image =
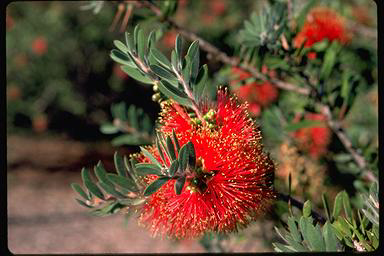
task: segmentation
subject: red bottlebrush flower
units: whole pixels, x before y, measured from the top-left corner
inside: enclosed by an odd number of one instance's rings
[[[10,15],[6,14],[6,30],[8,30],[8,31],[12,29],[14,25],[14,21],[12,17]]]
[[[294,47],[299,48],[304,42],[304,47],[309,47],[315,43],[327,39],[330,41],[336,40],[343,44],[350,42],[350,37],[346,27],[342,18],[339,14],[332,10],[328,8],[322,7],[318,7],[311,10],[307,16],[307,18],[301,30],[294,39]],[[307,57],[312,58],[316,58],[316,53],[312,53]]]
[[[211,15],[216,16],[222,15],[225,11],[227,7],[227,4],[225,0],[214,0],[209,2],[210,3],[209,8],[211,11]]]
[[[36,38],[35,38],[33,42],[32,43],[32,51],[37,55],[43,55],[47,50],[47,43],[45,38],[41,36]]]
[[[239,86],[238,83],[253,76],[249,73],[241,70],[241,69],[234,67],[231,72],[238,77],[230,82],[230,84],[234,92],[242,101],[246,101],[250,104],[249,107],[250,112],[255,116],[259,115],[261,111],[261,107],[266,107],[272,102],[276,100],[278,96],[278,92],[277,88],[268,82],[258,83],[255,82]],[[273,76],[277,75],[272,71],[268,71],[267,67],[263,67],[263,73],[268,73]]]
[[[45,114],[40,114],[33,118],[32,122],[33,130],[38,133],[42,133],[42,132],[46,131],[46,130],[48,126],[48,120]]]
[[[22,92],[19,86],[15,85],[11,85],[7,87],[7,99],[14,101],[20,99],[22,96]]]
[[[298,130],[294,133],[294,137],[299,141],[300,147],[302,149],[309,152],[309,153],[313,158],[317,158],[326,153],[328,144],[329,144],[331,136],[331,130],[327,127],[325,122],[326,118],[325,116],[321,114],[312,113],[308,113],[304,116],[306,120],[311,120],[324,121],[324,125],[315,126],[304,128]],[[297,122],[301,116],[297,116],[296,118]]]
[[[225,92],[219,92],[217,106],[205,106],[203,112],[206,123],[202,124],[195,118],[189,116],[185,109],[176,103],[169,101],[162,103],[162,108],[159,131],[169,136],[174,129],[181,146],[191,140],[194,145],[198,167],[188,177],[180,195],[176,195],[174,189],[175,180],[170,180],[156,192],[150,196],[141,210],[140,223],[150,228],[153,234],[159,233],[170,237],[181,238],[191,238],[198,237],[207,232],[227,232],[236,231],[257,218],[268,206],[276,196],[272,186],[273,182],[274,164],[267,154],[262,151],[261,135],[248,114],[246,105],[238,105],[234,98],[229,98]],[[156,147],[147,148],[160,162],[162,161]],[[154,180],[155,175],[145,177],[148,183]],[[150,162],[141,155],[138,160],[142,162]]]
[[[177,34],[175,31],[169,31],[165,33],[162,39],[163,44],[168,48],[170,48],[174,47]]]

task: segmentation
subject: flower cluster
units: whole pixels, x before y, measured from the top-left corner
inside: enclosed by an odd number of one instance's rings
[[[343,19],[339,14],[332,10],[328,8],[324,7],[317,7],[308,12],[307,18],[300,31],[294,39],[293,43],[296,48],[299,48],[304,42],[304,47],[311,47],[314,43],[319,42],[325,39],[332,41],[336,40],[343,44],[350,42],[350,37]],[[312,52],[308,54],[308,58],[312,59],[316,58],[316,52]]]
[[[32,51],[37,55],[43,55],[47,50],[47,43],[45,37],[41,36],[37,37],[36,37],[32,43]]]
[[[174,190],[175,180],[170,180],[157,191],[148,198],[141,211],[140,223],[150,228],[153,234],[161,233],[170,237],[183,238],[199,237],[207,232],[232,232],[244,227],[253,220],[270,205],[275,196],[273,185],[274,164],[267,154],[263,153],[263,147],[261,143],[261,134],[249,116],[245,104],[239,105],[233,97],[229,97],[226,92],[219,91],[217,105],[207,103],[202,108],[204,115],[204,121],[200,120],[188,113],[183,107],[172,101],[166,101],[162,102],[159,132],[170,135],[175,131],[181,146],[190,141],[194,144],[197,162],[195,170],[188,170],[188,175],[181,194],[177,195]],[[147,148],[160,162],[163,162],[155,146]],[[147,184],[156,179],[156,175],[149,175],[145,177]],[[141,162],[150,162],[145,156],[141,155],[136,158]]]
[[[308,113],[304,116],[306,120],[319,121],[324,121],[324,124],[318,126],[314,126],[305,128],[301,128],[294,133],[294,137],[296,138],[299,143],[300,149],[307,151],[313,158],[317,158],[323,155],[327,152],[327,147],[330,141],[331,137],[331,133],[330,129],[326,126],[325,121],[325,116],[321,114],[313,113]],[[300,115],[296,116],[296,121],[299,121]]]
[[[247,83],[243,85],[238,85],[243,81],[253,76],[249,73],[244,71],[236,67],[232,67],[232,74],[237,77],[231,81],[230,85],[235,94],[239,97],[240,100],[249,102],[249,110],[253,116],[259,116],[261,112],[262,107],[265,107],[276,100],[278,96],[278,92],[277,88],[267,81],[265,82],[257,82]],[[268,73],[272,78],[276,74],[272,71],[268,71],[266,67],[263,67],[262,73]]]

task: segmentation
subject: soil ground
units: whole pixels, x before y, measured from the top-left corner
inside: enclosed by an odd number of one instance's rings
[[[157,253],[175,252],[195,253],[206,251],[196,240],[173,241],[159,238],[152,238],[147,230],[138,226],[135,216],[130,217],[126,222],[121,214],[104,217],[95,217],[87,214],[87,209],[77,204],[74,199],[75,194],[70,187],[70,183],[74,182],[81,183],[80,170],[82,165],[90,167],[97,163],[97,159],[110,159],[105,163],[106,167],[114,165],[110,162],[113,157],[114,150],[107,145],[89,145],[78,142],[61,139],[47,139],[12,136],[7,138],[7,158],[8,166],[7,177],[8,247],[11,252],[17,254],[93,253]],[[258,225],[253,225],[235,238],[225,241],[231,251],[242,252],[269,251],[270,249],[261,243],[259,239],[244,239],[244,237],[252,237],[259,236],[262,231]]]

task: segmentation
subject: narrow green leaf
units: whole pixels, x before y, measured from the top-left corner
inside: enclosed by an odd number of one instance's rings
[[[175,132],[173,128],[172,130],[172,134],[174,143],[176,147],[176,151],[179,152],[180,150],[180,145]]]
[[[82,196],[85,200],[90,200],[90,199],[86,193],[84,191],[79,184],[75,183],[71,183],[71,185],[72,189]]]
[[[158,50],[154,47],[152,47],[150,51],[150,53],[155,59],[158,63],[164,67],[169,69],[171,66],[171,64],[169,60]]]
[[[320,71],[320,79],[324,79],[324,80],[328,79],[336,62],[336,57],[338,52],[339,46],[338,47],[337,42],[334,41],[325,53],[323,64]]]
[[[189,153],[189,148],[188,144],[184,144],[181,148],[179,152],[178,159],[178,160],[180,167],[181,172],[184,172],[186,170],[188,161]]]
[[[161,169],[156,165],[155,164],[139,163],[135,165],[138,176],[139,175],[142,176],[153,174],[158,176],[162,175]]]
[[[148,37],[147,44],[147,50],[146,55],[150,54],[149,53],[151,48],[154,47],[156,40],[156,33],[155,31],[151,31]]]
[[[119,119],[121,121],[127,121],[126,109],[126,105],[125,102],[121,102],[117,104],[113,104],[111,107],[111,110],[113,117]]]
[[[285,245],[284,245],[280,243],[273,243],[273,244],[275,251],[280,252],[294,252],[294,250]]]
[[[200,69],[198,75],[196,79],[195,86],[194,91],[193,89],[195,99],[197,100],[201,99],[204,94],[206,83],[208,76],[208,69],[207,64],[204,64]]]
[[[119,128],[110,123],[105,123],[100,126],[100,131],[104,134],[114,134],[119,132]]]
[[[352,220],[352,211],[350,203],[349,197],[346,191],[343,191],[342,194],[343,200],[343,204],[344,210],[348,219],[351,220]]]
[[[115,152],[114,157],[114,162],[116,169],[117,172],[120,176],[127,177],[127,175],[124,165],[123,158],[117,153],[119,152]]]
[[[339,216],[341,208],[342,208],[343,202],[343,197],[342,192],[339,192],[336,196],[334,202],[333,212],[332,215],[334,219],[337,219],[338,215]]]
[[[108,173],[107,176],[110,181],[115,184],[126,190],[134,192],[138,192],[138,189],[136,185],[133,181],[122,176],[116,175],[117,174]]]
[[[85,186],[89,191],[90,192],[97,197],[103,200],[105,200],[104,196],[100,189],[98,188],[96,184],[94,184],[90,177],[89,170],[85,168],[83,168],[81,174],[82,174],[82,178]]]
[[[334,232],[331,224],[328,221],[324,224],[323,229],[323,233],[326,249],[326,251],[337,251],[338,247],[338,241]]]
[[[182,52],[182,39],[179,33],[176,37],[175,45],[175,49],[176,57],[178,61],[179,64],[181,62]]]
[[[158,139],[156,139],[156,146],[158,150],[160,156],[163,162],[166,163],[166,162],[163,151],[162,147],[160,147],[160,144]]]
[[[312,127],[315,126],[324,126],[324,122],[316,120],[301,120],[303,121],[292,123],[291,123],[285,126],[285,130],[289,132],[291,132],[299,129]]]
[[[147,200],[143,198],[133,198],[135,199],[127,198],[129,199],[124,199],[118,200],[118,202],[124,205],[130,205],[134,206],[139,205],[145,202]]]
[[[168,181],[172,178],[168,177],[161,177],[156,180],[149,185],[147,187],[144,192],[144,196],[148,196],[156,192],[162,186]]]
[[[192,65],[191,60],[189,56],[185,56],[185,64],[183,68],[182,73],[183,79],[188,86],[189,84],[191,75],[191,71]]]
[[[150,65],[151,70],[158,76],[164,79],[178,83],[177,82],[177,78],[168,70],[167,69],[157,65]]]
[[[175,188],[175,193],[178,195],[180,195],[184,186],[186,179],[186,177],[184,176],[179,177],[176,181],[174,186]]]
[[[170,136],[167,136],[166,140],[167,146],[167,150],[170,156],[172,161],[176,159],[176,155],[174,145]]]
[[[125,32],[125,37],[126,45],[128,49],[128,51],[133,51],[134,49],[134,45],[132,41],[132,39],[129,33],[127,32]]]
[[[87,204],[83,201],[76,198],[75,199],[79,204],[88,208],[92,208],[94,207]]]
[[[176,88],[166,81],[164,80],[159,82],[159,90],[166,96],[171,99],[173,99],[180,104],[185,106],[188,107],[192,107],[192,102],[184,92]]]
[[[191,61],[191,79],[194,83],[198,74],[199,68],[199,44],[198,40],[195,40],[190,46],[187,53],[187,57],[188,55]]]
[[[126,45],[120,41],[118,40],[114,40],[113,42],[114,44],[121,52],[126,53],[128,52],[128,49]]]
[[[162,163],[161,165],[154,156],[147,150],[143,147],[140,147],[140,148],[144,155],[145,156],[154,164],[158,166],[160,168],[162,167]]]
[[[145,140],[144,138],[136,136],[138,135],[136,134],[125,134],[114,138],[111,142],[113,146],[130,145],[139,145],[148,144],[152,143],[148,140]]]
[[[177,159],[175,160],[171,163],[170,169],[169,167],[169,172],[171,176],[175,176],[173,175],[177,172],[179,165],[179,163]]]
[[[114,186],[103,182],[99,182],[100,187],[108,194],[109,194],[117,198],[125,198],[125,195],[124,195],[118,191],[113,187]]]
[[[134,47],[136,48],[134,48],[137,53],[138,49],[138,39],[139,31],[141,30],[139,25],[136,25],[134,29],[134,33],[133,37]]]
[[[188,147],[188,165],[189,165],[191,169],[195,169],[196,165],[196,155],[194,146],[192,142],[190,141],[187,143]]]
[[[129,66],[126,65],[121,67],[121,69],[131,77],[138,81],[143,83],[146,84],[151,84],[154,82],[149,78],[147,77],[140,73],[140,72],[137,68],[133,68]]]
[[[311,0],[307,2],[306,2],[305,6],[302,9],[299,14],[297,18],[297,23],[299,30],[302,27],[307,17],[307,15],[309,11],[317,2],[316,0]]]
[[[128,117],[129,125],[137,130],[139,130],[139,126],[138,121],[139,118],[135,105],[130,105],[128,109],[127,115]]]
[[[331,220],[332,215],[331,215],[329,206],[327,198],[326,193],[323,193],[322,195],[322,199],[324,208],[326,211],[327,218],[330,222]]]
[[[94,168],[94,169],[96,176],[99,180],[100,181],[107,184],[108,185],[113,186],[113,184],[109,181],[107,177],[107,173],[104,168],[100,160],[97,165]]]
[[[116,62],[123,65],[126,65],[132,68],[137,68],[135,63],[131,60],[129,56],[125,54],[118,50],[114,49],[112,51],[111,49],[110,57]]]
[[[177,62],[178,64],[177,56],[175,50],[172,50],[171,53],[171,63],[174,68],[177,69]]]
[[[311,214],[311,203],[308,199],[304,204],[303,209],[303,216],[305,217],[309,217]]]

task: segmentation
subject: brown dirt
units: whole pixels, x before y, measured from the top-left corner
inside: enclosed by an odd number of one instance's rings
[[[73,142],[65,140],[16,137],[8,137],[7,149],[8,170],[7,174],[8,224],[8,246],[11,252],[16,253],[50,254],[57,253],[145,253],[187,252],[191,253],[204,252],[204,248],[195,240],[187,240],[179,242],[158,238],[151,238],[147,230],[138,226],[135,216],[130,217],[124,224],[124,218],[121,214],[105,217],[95,217],[87,214],[87,209],[77,204],[74,199],[75,194],[70,187],[70,183],[75,182],[80,183],[80,166],[90,164],[88,158],[90,150],[99,157],[112,159],[113,149],[100,145],[96,148],[77,142]],[[234,251],[239,252],[268,251],[272,249],[262,244],[260,237],[265,231],[262,227],[265,223],[261,225],[253,225],[237,236],[233,236],[222,244]],[[97,160],[92,160],[92,165],[97,163]],[[106,153],[109,149],[110,153]]]

